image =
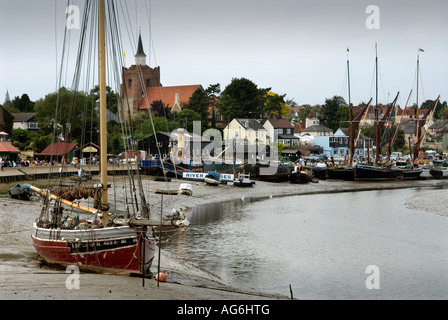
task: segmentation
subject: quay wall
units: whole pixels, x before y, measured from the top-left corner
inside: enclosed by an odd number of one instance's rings
[[[43,179],[48,178],[48,173],[53,177],[57,177],[61,175],[65,177],[78,173],[79,168],[75,167],[72,165],[68,165],[64,167],[60,166],[41,166],[19,167],[14,168],[8,167],[4,167],[2,171],[0,171],[0,183],[28,180]],[[130,169],[134,174],[137,170],[137,165],[128,164],[124,165],[108,165],[108,175],[127,175]],[[99,174],[100,170],[99,165],[92,165],[88,166],[82,166],[83,173],[89,173],[91,176]]]

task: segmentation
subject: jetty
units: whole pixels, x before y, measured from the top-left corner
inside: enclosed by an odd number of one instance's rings
[[[63,166],[59,165],[31,166],[26,167],[4,167],[2,171],[0,171],[0,183],[28,180],[43,179],[48,178],[48,174],[52,177],[66,176],[77,175],[80,168],[80,166],[68,165]],[[107,169],[108,175],[127,175],[130,171],[136,173],[138,169],[138,164],[124,164],[120,165],[112,164],[108,164]],[[100,169],[98,164],[94,165],[81,166],[84,173],[89,173],[91,176],[100,174]]]

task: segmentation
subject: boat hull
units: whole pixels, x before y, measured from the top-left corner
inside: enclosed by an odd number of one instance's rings
[[[353,167],[354,176],[355,180],[370,180],[374,181],[383,180],[399,180],[403,178],[403,170],[397,169],[390,169],[381,167],[367,166],[363,166],[357,165]]]
[[[312,177],[310,177],[307,173],[301,172],[295,172],[290,174],[290,178],[289,178],[291,183],[308,183],[312,181]]]
[[[40,228],[35,225],[32,241],[35,248],[39,254],[48,264],[62,266],[75,265],[85,271],[101,273],[118,273],[122,274],[139,273],[143,270],[149,270],[155,255],[156,248],[155,239],[147,237],[142,230],[138,231],[128,227],[109,228],[80,230],[68,230]],[[142,261],[144,261],[144,268],[142,268]]]
[[[444,168],[446,169],[431,169],[429,172],[431,176],[435,179],[444,179],[448,178],[448,168]]]
[[[326,180],[328,175],[328,171],[326,167],[312,167],[312,169],[314,177],[315,177],[321,180]]]
[[[30,190],[30,185],[26,184],[21,184],[23,185],[18,184],[11,188],[10,187],[9,194],[11,198],[12,198],[24,200],[29,200],[33,193],[31,189]]]
[[[330,179],[336,179],[343,180],[352,181],[354,180],[354,176],[353,169],[351,168],[345,167],[337,168],[339,167],[335,167],[333,168],[328,168],[327,171],[327,178]]]
[[[403,180],[422,179],[426,179],[421,177],[423,170],[422,168],[416,168],[414,169],[404,169],[403,172]]]

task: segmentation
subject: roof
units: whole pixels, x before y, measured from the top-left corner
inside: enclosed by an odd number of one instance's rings
[[[333,132],[333,130],[329,128],[322,125],[314,125],[302,130],[301,132]]]
[[[271,125],[275,128],[293,128],[293,127],[289,120],[285,118],[281,118],[279,119],[268,119],[263,121],[262,124],[267,123],[265,122],[270,122]]]
[[[11,143],[7,142],[0,142],[0,152],[3,153],[20,153],[20,150],[13,146]]]
[[[261,124],[260,122],[259,122],[255,119],[233,119],[236,121],[245,129],[262,130],[266,130]]]
[[[448,119],[446,119],[440,120],[440,119],[436,121],[428,128],[431,129],[442,129],[444,126],[448,124]]]
[[[53,155],[54,156],[58,156],[67,154],[76,147],[77,143],[70,143],[60,142],[58,143],[53,143],[48,146],[40,153],[35,154],[35,155],[40,156],[49,156]]]
[[[138,109],[143,110],[148,109],[153,102],[161,100],[164,104],[170,108],[174,106],[176,94],[179,94],[179,98],[181,107],[188,102],[190,98],[197,89],[203,89],[202,85],[186,85],[182,86],[153,87],[147,88],[146,97],[142,99],[139,105]]]
[[[14,118],[13,122],[20,122],[29,121],[37,114],[35,113],[13,113],[11,114]]]

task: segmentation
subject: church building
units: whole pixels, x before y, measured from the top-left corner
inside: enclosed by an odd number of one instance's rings
[[[144,53],[141,35],[139,35],[137,52],[135,56],[135,64],[127,68],[123,67],[122,72],[122,82],[120,86],[120,93],[118,113],[121,118],[122,115],[125,119],[130,115],[134,115],[138,109],[139,104],[148,88],[153,87],[160,87],[160,67],[151,68],[146,63],[146,54]]]

